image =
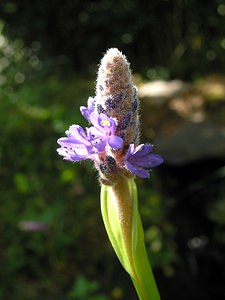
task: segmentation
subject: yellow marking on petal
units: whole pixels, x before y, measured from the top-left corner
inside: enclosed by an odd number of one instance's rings
[[[80,133],[85,139],[86,137],[85,133],[81,131]]]
[[[143,150],[143,146],[141,147],[136,151],[139,152]]]
[[[107,120],[102,120],[101,123],[102,126],[109,126],[110,128],[110,122]]]

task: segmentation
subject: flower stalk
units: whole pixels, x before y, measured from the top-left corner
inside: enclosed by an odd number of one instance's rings
[[[81,105],[80,110],[83,116],[88,122],[90,126],[84,129],[78,125],[71,125],[66,132],[66,137],[59,138],[57,142],[61,146],[56,151],[66,160],[74,162],[88,159],[92,160],[99,174],[99,179],[101,186],[101,210],[104,223],[111,243],[122,265],[131,277],[140,300],[159,300],[160,298],[145,248],[144,239],[144,234],[138,208],[137,190],[134,179],[135,177],[150,178],[149,170],[161,164],[163,160],[159,155],[151,153],[154,145],[148,144],[139,144],[139,103],[136,87],[132,84],[130,66],[125,56],[116,47],[107,51],[100,64],[98,72],[95,97],[89,97],[86,107]]]
[[[159,300],[160,298],[145,248],[143,227],[141,221],[138,208],[137,191],[134,179],[121,178],[115,186],[109,186],[103,185],[101,189],[101,210],[105,227],[112,245],[121,263],[130,276],[135,287],[140,300]]]

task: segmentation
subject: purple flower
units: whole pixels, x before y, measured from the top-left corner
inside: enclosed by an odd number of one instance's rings
[[[87,107],[83,106],[80,107],[81,114],[82,114],[84,118],[90,122],[90,115],[94,112],[96,100],[95,96],[93,99],[93,97],[89,97],[87,102],[88,106]]]
[[[94,126],[89,128],[88,133],[92,136],[93,142],[93,143],[100,153],[101,152],[105,149],[107,142],[113,150],[117,150],[122,147],[123,142],[122,138],[116,135],[116,123],[114,119],[104,114],[96,115],[93,112],[90,116],[90,120],[91,122]]]
[[[23,221],[19,223],[19,226],[20,230],[24,231],[37,232],[46,231],[48,229],[48,225],[45,223],[31,220],[29,221]]]
[[[153,146],[148,144],[142,144],[136,147],[132,144],[131,144],[128,150],[128,152],[125,158],[125,164],[128,170],[139,177],[146,178],[150,177],[149,171],[145,169],[150,169],[159,165],[163,163],[163,159],[158,155],[154,154],[150,154],[153,148]]]
[[[69,161],[79,161],[89,159],[95,160],[94,154],[98,154],[104,152],[107,144],[113,149],[117,150],[121,147],[123,143],[123,139],[115,135],[116,129],[116,123],[114,119],[108,117],[104,114],[96,115],[92,113],[88,116],[89,120],[94,126],[87,128],[86,132],[82,127],[78,125],[74,125],[70,126],[66,133],[67,137],[61,138],[57,141],[61,148],[57,149],[58,154],[62,156]]]
[[[78,161],[83,160],[87,158],[94,153],[94,151],[93,146],[91,142],[91,138],[87,135],[81,126],[77,125],[73,125],[68,128],[70,129],[66,131],[66,133],[67,137],[62,138],[58,139],[57,143],[62,147],[58,149],[57,150],[58,154],[64,157],[64,159],[71,161]]]

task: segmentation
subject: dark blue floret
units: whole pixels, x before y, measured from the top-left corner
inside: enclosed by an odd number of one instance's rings
[[[108,172],[108,168],[106,164],[102,163],[103,164],[99,164],[101,165],[99,166],[101,171],[103,174],[107,174]]]
[[[102,86],[100,84],[98,87],[100,91],[103,91],[104,90]]]
[[[119,135],[124,141],[126,136],[126,135],[124,131],[120,131]]]
[[[115,109],[119,105],[121,101],[124,96],[124,93],[122,92],[121,91],[118,95],[107,98],[105,102],[105,105],[108,110]]]
[[[107,156],[106,158],[108,165],[108,166],[110,170],[111,171],[115,171],[116,169],[116,160],[111,156]]]
[[[132,110],[133,114],[137,109],[138,105],[138,99],[137,101],[136,97],[132,103]]]
[[[100,164],[100,169],[103,174],[107,175],[108,173],[115,172],[116,170],[116,162],[114,158],[110,156],[106,156],[106,160],[105,162]]]
[[[97,104],[97,110],[98,114],[105,113],[105,109],[103,108],[101,104]]]
[[[134,86],[132,91],[133,95],[134,99],[135,98],[137,94],[137,91],[135,87]]]
[[[108,97],[110,98],[107,98],[105,102],[105,107],[106,105],[107,110],[115,109],[117,107],[117,103],[113,100],[115,99]]]
[[[123,96],[124,98],[124,93],[122,92],[121,91],[118,95],[114,96],[114,101],[118,102],[118,101],[122,100]]]
[[[127,128],[130,122],[131,118],[131,112],[130,112],[128,113],[127,113],[122,121],[120,122],[119,127],[122,131],[123,130]]]

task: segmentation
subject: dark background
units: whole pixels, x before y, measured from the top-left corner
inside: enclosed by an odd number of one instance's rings
[[[98,176],[89,162],[71,164],[62,160],[56,153],[56,141],[72,123],[86,125],[79,112],[79,105],[85,105],[88,96],[94,96],[97,66],[103,54],[109,47],[117,47],[127,56],[138,83],[149,81],[179,79],[194,85],[206,77],[215,75],[224,80],[225,62],[225,1],[161,0],[145,1],[136,0],[112,1],[62,0],[48,1],[2,0],[0,6],[0,179],[0,299],[27,300],[76,299],[81,300],[138,299],[128,276],[120,265],[107,239],[100,212]],[[165,164],[152,172],[151,180],[137,180],[139,195],[140,211],[145,229],[146,245],[162,299],[207,300],[225,298],[224,282],[225,278],[225,186],[224,156],[205,156],[176,165],[165,157]],[[217,114],[224,108],[225,92],[220,96],[204,100],[206,109],[214,112],[211,122],[224,126],[224,114]],[[167,121],[177,121],[173,114],[168,114],[158,125],[167,127]],[[145,143],[150,127],[142,119],[143,137]],[[151,118],[152,112],[143,100],[143,112]],[[28,226],[28,221],[38,222],[40,227],[33,230]],[[167,132],[173,131],[169,126]]]

